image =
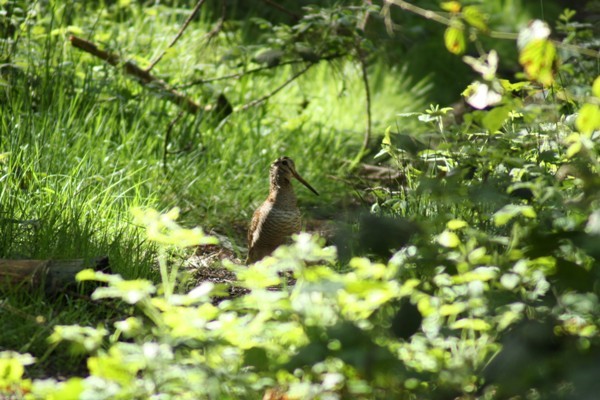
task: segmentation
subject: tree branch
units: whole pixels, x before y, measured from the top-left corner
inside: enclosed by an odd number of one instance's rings
[[[145,71],[150,72],[155,65],[163,58],[169,48],[173,47],[174,45],[179,39],[192,20],[196,15],[200,9],[200,8],[206,0],[199,0],[192,12],[188,17],[177,34],[173,39],[169,45],[163,51],[150,65]]]
[[[199,79],[186,84],[175,87],[178,89],[183,89],[188,88],[195,85],[230,79],[239,79],[239,78],[266,70],[277,68],[287,65],[290,65],[304,63],[307,61],[303,59],[296,59],[287,61],[274,65],[270,65],[259,67],[245,71],[241,72],[217,77],[205,79]],[[330,61],[334,59],[343,57],[347,55],[346,53],[336,53],[323,57],[313,62],[317,63],[321,61]]]
[[[271,6],[288,15],[298,20],[302,18],[302,15],[296,13],[287,9],[276,2],[272,0],[263,0],[263,2],[264,2]]]
[[[137,78],[142,85],[158,91],[169,101],[177,105],[189,113],[196,114],[202,111],[213,111],[219,114],[223,111],[223,116],[228,115],[222,107],[218,104],[214,106],[208,105],[203,107],[188,97],[172,88],[164,81],[156,77],[139,67],[134,63],[130,61],[124,61],[117,55],[100,49],[93,43],[75,36],[70,36],[69,40],[73,46],[80,49],[101,59],[115,67],[122,66],[124,72]]]
[[[386,5],[391,4],[395,5],[405,10],[447,26],[451,26],[453,21],[436,12],[418,7],[403,0],[385,0],[384,10],[387,8]],[[571,44],[565,43],[555,40],[550,40],[555,46],[577,52],[584,55],[595,58],[600,58],[600,52],[598,51]],[[480,32],[492,38],[506,40],[517,40],[519,33],[495,31],[484,31],[477,29]],[[461,29],[465,29],[457,25],[456,28]],[[386,27],[390,24],[387,22]]]

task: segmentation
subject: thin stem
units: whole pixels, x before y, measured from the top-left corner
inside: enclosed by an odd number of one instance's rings
[[[311,67],[315,65],[315,63],[309,63],[306,67],[295,74],[285,82],[274,90],[266,95],[252,101],[238,108],[236,111],[243,111],[258,105],[267,100],[276,94],[289,84],[308,71]]]
[[[367,150],[368,144],[370,140],[372,132],[372,123],[371,100],[371,94],[369,84],[366,62],[364,57],[361,57],[360,61],[362,74],[362,77],[365,90],[366,106],[367,124],[362,146],[361,153],[363,153]]]
[[[306,61],[302,59],[297,59],[295,60],[291,60],[279,63],[279,64],[260,67],[237,73],[216,77],[212,78],[202,79],[196,80],[184,85],[176,86],[175,89],[183,89],[188,88],[195,85],[230,79],[238,79],[245,76],[260,72],[266,70],[277,68],[287,65],[291,65],[296,64],[305,63]],[[315,63],[322,61],[328,61],[345,56],[345,53],[335,53],[329,56],[325,56],[314,62]]]
[[[203,4],[206,0],[199,0],[192,12],[188,17],[177,34],[173,39],[169,45],[163,51],[151,64],[146,70],[146,73],[153,69],[156,64],[163,58],[169,48],[173,47],[178,40],[179,40],[183,33],[189,25],[200,9]]]

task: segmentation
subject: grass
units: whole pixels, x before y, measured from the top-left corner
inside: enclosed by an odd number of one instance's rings
[[[5,65],[0,72],[0,258],[48,259],[109,257],[113,271],[129,278],[141,277],[156,279],[154,252],[132,221],[129,211],[133,206],[152,206],[163,210],[181,206],[184,225],[212,228],[230,235],[238,241],[253,210],[266,195],[268,164],[282,153],[295,158],[300,172],[322,194],[318,198],[300,188],[297,192],[304,207],[323,209],[330,216],[352,193],[337,177],[347,175],[348,162],[360,147],[365,126],[365,103],[360,71],[352,64],[319,65],[263,105],[232,115],[220,125],[201,117],[185,116],[174,126],[168,146],[168,165],[163,165],[164,140],[168,125],[180,110],[102,62],[69,46],[67,39],[69,32],[93,39],[112,50],[132,57],[143,66],[162,49],[178,29],[189,10],[162,6],[120,8],[116,5],[94,8],[70,1],[50,6],[34,3],[29,9],[39,11],[24,18],[26,28],[15,35],[16,41],[2,40],[0,50]],[[70,374],[80,369],[82,359],[60,347],[49,351],[47,339],[54,326],[65,324],[96,325],[114,317],[116,311],[73,296],[46,297],[42,292],[2,287],[0,294],[0,348],[32,353],[39,361],[29,373],[42,376]],[[237,70],[220,61],[228,50],[242,49],[241,30],[224,31],[209,47],[203,47],[202,37],[211,27],[204,21],[195,22],[153,72],[174,84],[189,82],[199,76],[217,76]],[[414,86],[402,71],[386,71],[373,66],[372,79],[374,132],[379,135],[397,111],[417,110],[423,106],[419,99],[428,88],[422,83]],[[205,104],[222,91],[234,105],[244,104],[269,92],[287,79],[294,70],[286,67],[275,72],[190,89],[187,94]]]

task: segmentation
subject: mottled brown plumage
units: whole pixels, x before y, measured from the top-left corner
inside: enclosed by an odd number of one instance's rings
[[[317,195],[317,191],[304,180],[296,171],[293,160],[285,156],[279,158],[272,163],[270,169],[270,189],[268,197],[265,201],[254,213],[248,232],[248,250],[247,264],[253,263],[269,255],[280,245],[284,243],[292,234],[301,231],[301,215],[297,205],[297,201],[291,181],[294,177]]]

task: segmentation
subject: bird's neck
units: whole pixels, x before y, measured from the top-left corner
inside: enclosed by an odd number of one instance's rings
[[[295,208],[297,205],[297,200],[293,188],[292,183],[287,179],[283,178],[275,179],[271,179],[270,186],[269,201],[274,203],[275,207],[284,208]]]

